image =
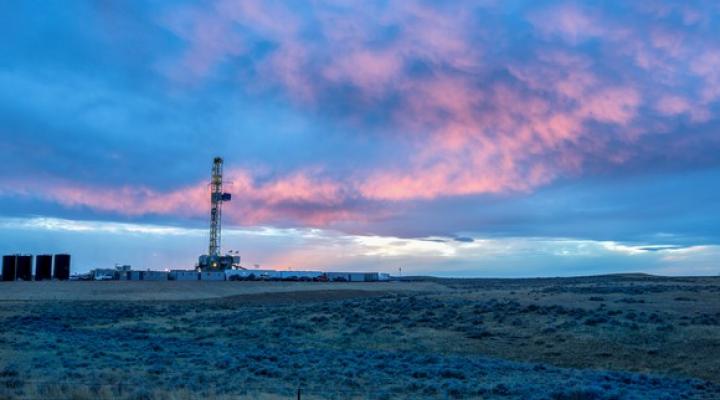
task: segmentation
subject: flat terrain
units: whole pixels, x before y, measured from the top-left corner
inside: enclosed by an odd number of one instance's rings
[[[118,398],[149,399],[234,398],[291,399],[301,387],[303,398],[442,399],[720,399],[720,278],[668,278],[639,275],[614,275],[599,277],[507,280],[491,279],[463,280],[435,279],[386,283],[180,282],[66,282],[0,283],[0,398]]]
[[[230,281],[79,281],[70,282],[43,281],[39,282],[0,282],[0,301],[32,300],[37,301],[49,300],[92,301],[123,300],[127,301],[170,300],[196,300],[255,294],[304,292],[345,291],[349,290],[367,292],[443,291],[449,289],[441,284],[430,282],[347,283],[341,282],[322,283],[302,282],[277,282],[247,281],[242,283]]]

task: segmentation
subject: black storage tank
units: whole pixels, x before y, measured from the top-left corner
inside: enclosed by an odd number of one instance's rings
[[[60,280],[68,280],[70,275],[70,254],[55,254],[54,259],[54,278]]]
[[[33,255],[18,255],[16,258],[16,279],[26,281],[32,281],[32,275]]]
[[[35,280],[38,281],[44,280],[48,280],[52,279],[52,255],[37,255],[35,259]]]
[[[2,281],[14,281],[16,278],[16,255],[3,255],[2,274]]]

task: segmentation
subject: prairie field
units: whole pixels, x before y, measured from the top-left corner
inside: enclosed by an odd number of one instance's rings
[[[386,283],[254,282],[15,282],[0,284],[0,398],[87,399],[296,399],[330,399],[720,399],[720,277],[665,278],[637,274],[571,278],[515,279],[450,279],[418,278]]]

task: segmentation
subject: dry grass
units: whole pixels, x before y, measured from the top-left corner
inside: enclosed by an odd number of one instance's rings
[[[293,398],[293,388],[303,387],[303,399],[398,398],[515,398],[519,399],[578,398],[607,399],[618,393],[630,398],[712,398],[720,393],[720,279],[704,278],[671,279],[638,277],[623,277],[532,280],[485,280],[352,284],[241,282],[207,282],[188,295],[199,299],[151,301],[140,291],[168,289],[174,296],[189,283],[143,282],[99,282],[99,286],[81,282],[57,282],[48,297],[56,296],[73,287],[86,291],[75,295],[85,301],[0,301],[0,398],[77,398],[178,399]],[[97,288],[115,288],[111,295],[144,301],[106,301]],[[213,289],[231,296],[207,299]]]
[[[0,393],[1,398],[20,400],[28,399],[59,400],[185,400],[196,400],[200,398],[207,400],[236,400],[240,399],[257,400],[287,400],[289,396],[282,396],[275,394],[258,392],[242,395],[236,395],[220,394],[212,392],[199,393],[185,389],[170,390],[166,389],[157,389],[147,392],[140,393],[131,391],[126,388],[124,391],[117,386],[90,387],[75,384],[71,385],[48,384],[32,385],[23,386],[19,391]]]
[[[45,301],[49,300],[72,301],[112,301],[116,300],[135,301],[167,301],[213,299],[235,296],[286,293],[314,292],[320,297],[328,293],[353,291],[357,294],[378,292],[383,293],[410,292],[448,291],[444,285],[428,282],[299,282],[195,281],[91,281],[87,282],[77,281],[42,281],[40,282],[0,282],[0,301]]]

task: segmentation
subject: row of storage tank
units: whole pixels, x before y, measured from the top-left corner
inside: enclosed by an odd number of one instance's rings
[[[55,279],[58,280],[68,280],[70,277],[70,264],[71,258],[69,254],[57,254],[53,255],[38,255],[34,257],[31,255],[4,255],[2,262],[2,281],[14,281],[18,280],[27,281],[38,281]],[[35,262],[35,269],[33,274],[33,258]]]
[[[299,281],[367,282],[386,281],[390,279],[390,274],[374,272],[332,272],[308,271],[250,270],[234,269],[232,270],[216,271],[173,270],[168,272],[151,270],[143,271],[94,270],[93,280],[124,280],[163,281],[167,280],[178,281],[195,281],[199,280],[210,281],[238,281],[242,280]]]

